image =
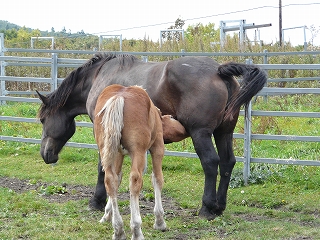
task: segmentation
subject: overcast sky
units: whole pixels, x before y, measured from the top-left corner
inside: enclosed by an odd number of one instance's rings
[[[247,23],[264,24],[271,23],[272,27],[260,28],[260,39],[267,43],[279,41],[279,0],[264,1],[260,0],[224,0],[220,1],[206,0],[191,1],[187,0],[163,0],[159,1],[145,0],[126,0],[118,1],[96,0],[91,1],[77,0],[57,0],[53,1],[37,0],[6,0],[1,3],[0,20],[5,20],[15,24],[45,31],[51,31],[52,26],[56,31],[60,31],[64,28],[69,32],[75,33],[82,30],[86,33],[95,34],[110,34],[114,35],[121,34],[124,39],[143,39],[145,35],[155,41],[159,40],[160,31],[172,26],[177,18],[185,20],[185,28],[189,25],[200,23],[206,24],[210,22],[216,25],[215,29],[219,28],[220,21],[236,20],[245,19]],[[315,29],[320,29],[320,1],[312,0],[282,0],[282,9],[283,29],[288,28],[314,25]],[[304,35],[303,28],[298,28],[294,30],[285,30],[284,40],[296,45],[304,43]],[[307,28],[306,33],[306,42],[311,40],[311,31]],[[255,30],[247,30],[248,37],[253,39]],[[315,40],[315,45],[320,45],[320,33]]]

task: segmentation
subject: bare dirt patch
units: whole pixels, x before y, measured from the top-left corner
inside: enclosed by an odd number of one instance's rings
[[[78,200],[89,199],[93,196],[94,192],[94,187],[84,186],[80,185],[76,185],[62,184],[66,191],[64,193],[44,194],[40,194],[43,198],[47,199],[51,202],[56,202],[61,203],[66,202],[71,200],[76,201]],[[45,183],[41,182],[31,183],[27,180],[21,180],[16,178],[0,177],[0,186],[6,188],[10,189],[17,193],[21,193],[29,191],[35,191],[40,192],[40,188],[46,188],[49,186],[62,185],[60,184],[53,184]],[[167,217],[173,217],[182,216],[195,215],[196,210],[187,210],[183,209],[171,198],[165,197],[167,196],[162,196],[162,200],[166,213]],[[141,196],[140,198],[141,212],[142,214],[147,213],[153,213],[154,202]],[[129,192],[124,193],[120,193],[118,197],[119,201],[126,200],[130,199]],[[123,214],[130,214],[130,210],[129,206],[121,209]]]

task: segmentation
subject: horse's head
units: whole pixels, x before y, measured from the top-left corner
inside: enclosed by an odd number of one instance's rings
[[[184,127],[180,122],[175,119],[170,115],[164,115],[162,116],[161,116],[163,131],[163,135],[164,141],[165,143],[178,142],[188,137],[189,137],[189,135],[186,131]]]
[[[42,105],[39,111],[39,117],[43,127],[41,142],[41,146],[40,153],[46,164],[58,162],[58,155],[61,150],[65,144],[72,136],[75,132],[76,126],[75,127],[74,115],[71,115],[70,111],[64,107],[57,108],[55,111],[48,111],[49,99],[39,93],[37,94],[42,102]]]

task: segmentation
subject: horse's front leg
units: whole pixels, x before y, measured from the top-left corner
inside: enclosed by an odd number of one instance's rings
[[[236,161],[233,150],[233,133],[227,134],[219,132],[215,134],[214,135],[214,136],[216,144],[220,158],[219,166],[220,170],[220,181],[218,189],[217,197],[218,203],[218,208],[215,213],[220,216],[226,208],[227,198],[227,193],[232,172],[233,169],[236,162]]]
[[[105,207],[106,203],[106,200],[107,196],[104,181],[105,174],[103,170],[102,169],[100,157],[100,153],[99,155],[98,170],[98,177],[95,191],[93,196],[90,200],[89,203],[89,207],[94,210],[98,210],[103,211]]]
[[[204,173],[205,177],[204,192],[202,199],[202,206],[199,212],[199,216],[206,218],[209,220],[213,220],[217,215],[216,213],[218,208],[216,193],[216,186],[218,167],[219,161],[219,157],[214,148],[211,137],[212,135],[210,129],[198,129],[196,132],[195,130],[190,133],[196,152],[200,159]]]

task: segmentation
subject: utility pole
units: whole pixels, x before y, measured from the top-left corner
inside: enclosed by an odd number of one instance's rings
[[[282,39],[283,41],[282,36],[282,2],[283,1],[279,0],[279,42],[281,47],[282,45]]]

